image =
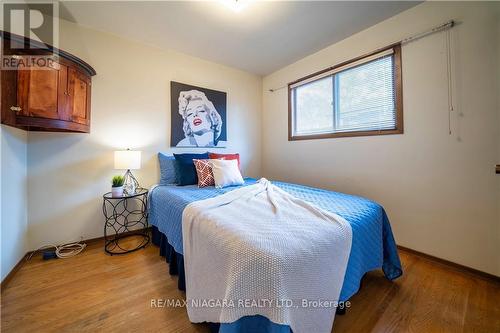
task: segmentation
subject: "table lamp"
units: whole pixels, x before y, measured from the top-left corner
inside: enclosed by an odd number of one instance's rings
[[[124,176],[124,192],[128,195],[134,194],[136,190],[139,186],[138,182],[131,172],[130,170],[132,169],[136,170],[141,168],[141,151],[132,151],[128,149],[125,151],[114,151],[114,169],[127,170]]]

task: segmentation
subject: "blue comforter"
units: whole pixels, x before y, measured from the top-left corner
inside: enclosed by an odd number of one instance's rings
[[[386,277],[392,280],[403,274],[396,246],[387,216],[383,208],[375,202],[361,197],[304,186],[280,182],[272,182],[278,187],[295,196],[341,216],[351,224],[352,230],[352,242],[351,251],[340,297],[340,301],[346,301],[359,290],[361,279],[365,273],[382,267]],[[185,207],[192,202],[217,196],[237,188],[233,187],[218,189],[213,187],[199,188],[195,185],[190,186],[157,186],[151,191],[149,201],[150,208],[148,221],[167,237],[168,241],[178,253],[183,254],[182,229],[182,214]],[[256,183],[254,179],[246,178],[245,185]]]

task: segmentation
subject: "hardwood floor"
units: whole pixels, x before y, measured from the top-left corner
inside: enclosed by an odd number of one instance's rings
[[[151,299],[183,299],[184,295],[177,288],[177,278],[169,275],[165,261],[158,256],[158,248],[151,245],[143,250],[123,256],[105,256],[102,243],[93,243],[79,256],[73,258],[44,261],[37,257],[24,264],[1,293],[1,332],[79,332],[83,331],[132,332],[138,331],[187,332],[209,332],[208,325],[190,324],[184,307],[151,308]],[[404,276],[394,282],[387,281],[381,272],[370,273],[365,276],[361,291],[351,299],[352,305],[344,316],[336,316],[333,332],[500,332],[500,284],[496,282],[457,271],[406,252],[400,251],[404,267]]]

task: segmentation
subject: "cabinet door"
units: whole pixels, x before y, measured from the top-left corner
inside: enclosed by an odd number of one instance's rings
[[[90,106],[91,78],[74,69],[69,66],[68,73],[68,102],[71,115],[71,121],[88,125],[90,124]]]
[[[17,100],[17,72],[13,70],[0,70],[0,91],[1,123],[7,125],[16,127],[16,115],[18,103]]]
[[[18,88],[17,95],[18,103],[22,110],[17,114],[23,116],[66,120],[67,116],[64,111],[65,107],[67,79],[67,67],[58,63],[54,63],[52,67],[38,68],[26,68],[18,70]]]

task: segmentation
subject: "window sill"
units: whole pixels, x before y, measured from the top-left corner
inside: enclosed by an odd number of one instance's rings
[[[325,139],[332,138],[351,137],[372,136],[385,135],[389,135],[402,134],[404,133],[403,129],[396,129],[392,130],[372,131],[341,132],[335,133],[328,133],[308,135],[289,135],[288,141],[306,140]]]

